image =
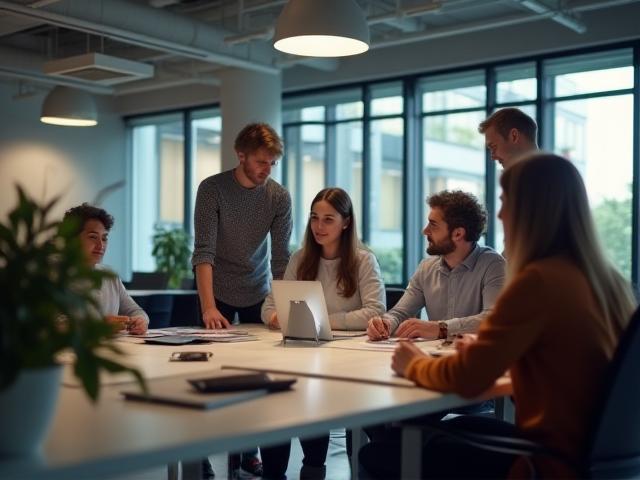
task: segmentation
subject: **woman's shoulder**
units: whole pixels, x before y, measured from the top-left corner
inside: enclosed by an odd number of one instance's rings
[[[370,269],[379,270],[379,263],[376,256],[371,250],[364,248],[358,248],[357,253],[357,259],[359,270],[362,271],[363,269],[370,270]]]
[[[108,266],[103,264],[96,264],[94,268],[99,271],[104,272],[109,274],[113,277],[119,278],[118,274],[112,269]]]
[[[292,253],[290,256],[289,263],[291,265],[298,265],[301,260],[303,256],[303,249],[301,248]]]
[[[536,260],[535,260],[526,265],[513,281],[519,280],[523,282],[530,282],[535,283],[538,288],[545,290],[552,294],[565,291],[567,285],[572,285],[574,290],[580,287],[589,290],[588,282],[584,273],[570,257],[563,255],[558,255]]]

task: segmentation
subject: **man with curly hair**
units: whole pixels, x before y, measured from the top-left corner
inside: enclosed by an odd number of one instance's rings
[[[491,248],[478,245],[478,241],[484,231],[486,223],[486,212],[473,195],[460,191],[443,191],[428,198],[430,209],[427,224],[423,231],[428,243],[427,253],[432,256],[421,262],[409,283],[405,293],[392,309],[380,317],[374,317],[369,320],[367,332],[371,340],[383,340],[392,335],[397,337],[435,339],[463,333],[474,333],[493,305],[504,283],[505,259]],[[415,317],[422,308],[426,308],[429,322]]]

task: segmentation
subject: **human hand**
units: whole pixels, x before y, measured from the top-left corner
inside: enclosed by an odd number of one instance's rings
[[[106,318],[107,322],[112,326],[115,332],[119,332],[125,330],[129,321],[129,317],[121,315],[107,315]]]
[[[214,329],[229,328],[231,325],[229,321],[225,318],[217,308],[212,307],[205,310],[202,315],[203,322],[206,328],[210,329]]]
[[[412,343],[407,341],[400,341],[392,356],[392,368],[396,374],[403,377],[407,366],[415,357],[422,356],[426,356],[426,354]]]
[[[370,340],[374,341],[383,340],[389,338],[390,332],[390,321],[380,316],[370,318],[367,327],[367,334]]]
[[[477,334],[464,334],[458,336],[454,341],[454,346],[458,353],[461,353],[467,349],[469,345],[470,345],[477,340]]]
[[[410,318],[402,322],[394,334],[394,336],[402,338],[416,338],[420,337],[429,340],[437,339],[439,335],[439,327],[438,322],[430,321],[426,321],[414,318]]]
[[[271,316],[268,323],[268,327],[271,329],[276,330],[281,328],[277,317],[277,313],[275,311]]]
[[[145,318],[141,316],[134,316],[129,318],[127,325],[127,329],[130,334],[137,335],[141,335],[147,332],[147,322]]]

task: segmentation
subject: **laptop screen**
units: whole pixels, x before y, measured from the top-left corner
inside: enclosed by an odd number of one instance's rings
[[[325,301],[322,285],[319,281],[300,281],[274,280],[271,285],[278,318],[284,338],[290,338],[320,340],[333,340],[328,313]]]

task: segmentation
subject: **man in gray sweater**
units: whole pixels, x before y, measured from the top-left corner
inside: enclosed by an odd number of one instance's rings
[[[261,322],[260,313],[262,303],[269,291],[271,273],[275,279],[282,278],[289,259],[288,244],[291,232],[291,199],[287,190],[269,177],[271,169],[282,154],[282,143],[277,133],[268,124],[249,124],[239,133],[234,144],[239,163],[235,168],[207,178],[199,186],[194,214],[195,240],[192,264],[195,268],[198,293],[201,304],[203,324],[208,328],[228,328],[236,313],[241,323]],[[271,243],[269,252],[269,236]]]
[[[261,306],[270,289],[270,278],[281,279],[289,260],[288,245],[292,228],[291,211],[291,198],[287,190],[269,177],[271,170],[283,151],[282,141],[272,127],[262,122],[245,126],[236,137],[234,147],[239,163],[235,168],[207,178],[199,185],[194,214],[195,240],[192,264],[195,269],[197,288],[201,306],[202,320],[206,328],[228,328],[236,315],[241,323],[261,322]],[[254,451],[243,453],[241,467],[255,475],[262,475],[262,466]],[[214,475],[206,460],[203,464],[206,474]]]

